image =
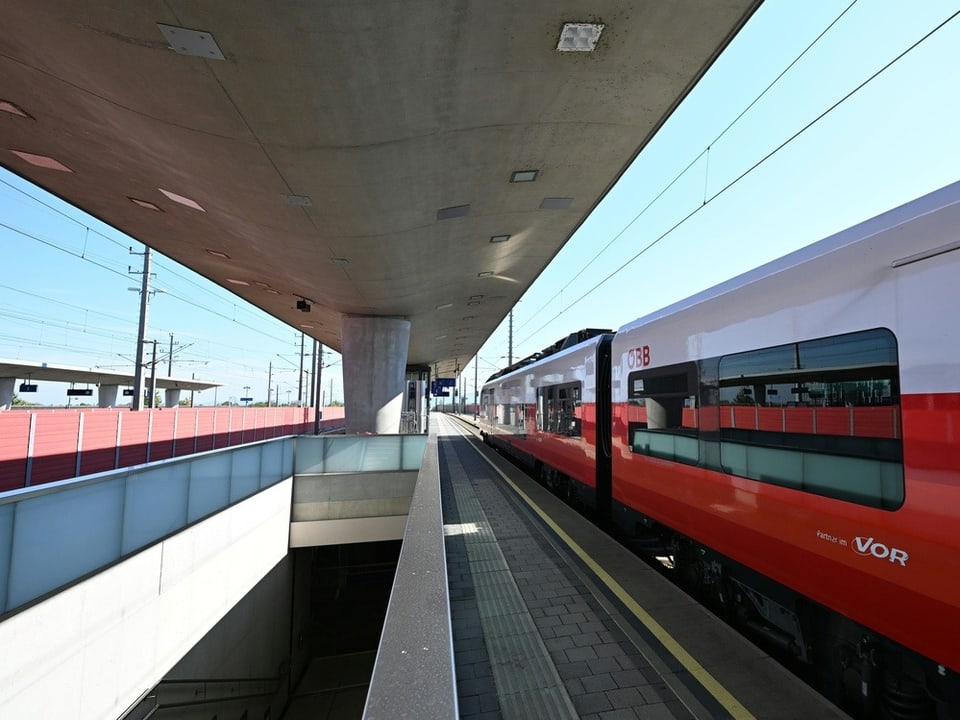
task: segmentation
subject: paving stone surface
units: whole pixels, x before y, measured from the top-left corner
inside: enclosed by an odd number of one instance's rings
[[[439,439],[444,525],[462,530],[446,536],[452,619],[460,713],[462,718],[543,718],[576,717],[596,719],[692,720],[693,716],[635,647],[530,518],[496,472],[470,447],[466,439],[441,434]],[[525,647],[505,647],[503,635],[522,631]],[[511,590],[507,600],[495,595],[505,588]],[[560,687],[542,687],[556,681]],[[511,612],[509,623],[501,619]],[[527,651],[537,657],[522,656]]]

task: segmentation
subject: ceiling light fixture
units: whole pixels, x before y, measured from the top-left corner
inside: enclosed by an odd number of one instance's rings
[[[568,209],[572,203],[573,198],[567,197],[545,197],[540,205],[540,209]]]
[[[482,271],[484,272],[479,272],[477,276],[480,278],[491,277],[494,273],[491,271]]]
[[[454,303],[447,303],[440,305],[436,306],[436,309],[439,310],[447,309],[452,307]]]
[[[58,161],[51,157],[15,150],[9,151],[23,160],[37,167],[65,172],[72,172],[72,170]]]
[[[470,301],[466,304],[469,306],[479,306],[481,303],[478,301]]]
[[[536,180],[539,170],[533,169],[531,170],[519,170],[512,173],[510,181],[512,183],[519,183],[532,182]]]
[[[302,298],[297,300],[296,309],[302,312],[311,312],[311,304]]]
[[[476,295],[470,296],[469,300],[474,301],[478,301],[483,299],[484,295],[480,294]]]
[[[445,220],[465,216],[469,213],[470,205],[465,205],[455,206],[439,209],[437,212],[437,220]]]
[[[300,327],[304,329],[314,329],[314,326],[309,324],[300,324]]]
[[[163,194],[171,200],[185,206],[202,212],[206,212],[204,208],[195,201],[191,199],[168,190],[162,188],[158,188]]]
[[[281,196],[286,204],[294,206],[308,207],[312,205],[312,199],[307,196],[286,194],[282,194]]]
[[[226,60],[224,56],[210,32],[195,30],[161,23],[157,23],[158,28],[170,45],[170,48],[179,54],[201,57],[208,59]]]
[[[6,100],[0,99],[0,111],[15,115],[29,119],[33,119],[31,115],[30,115],[17,105],[14,103]]]
[[[508,234],[502,235],[496,235],[490,237],[490,243],[500,243],[508,241],[512,236]]]
[[[245,286],[249,286],[248,282],[241,279],[226,278],[227,282],[237,285]]]
[[[131,196],[127,196],[127,199],[138,206],[146,209],[158,212],[163,212],[163,210],[158,206],[151,202],[139,199]]]
[[[591,52],[595,49],[605,25],[597,23],[565,23],[562,27],[556,50],[560,52]]]
[[[229,255],[223,252],[216,250],[209,249],[205,249],[206,252],[212,256],[219,258],[228,260],[231,259]]]
[[[330,258],[330,262],[336,265],[344,266],[350,263],[349,259],[340,257],[334,257]]]

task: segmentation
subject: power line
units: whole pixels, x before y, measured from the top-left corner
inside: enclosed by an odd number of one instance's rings
[[[568,310],[582,301],[631,264],[712,202],[753,172],[775,155],[861,90],[960,15],[959,9],[876,71],[838,100],[735,178],[722,187],[713,195],[704,199],[703,203],[683,217],[580,296],[532,333],[527,339],[544,329]],[[671,185],[678,180],[679,176],[671,181]],[[687,171],[692,166],[688,166],[681,175]],[[641,213],[646,211],[649,205]]]

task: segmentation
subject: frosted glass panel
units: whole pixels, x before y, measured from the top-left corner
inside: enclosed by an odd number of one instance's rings
[[[260,470],[259,487],[264,488],[275,483],[275,482],[289,476],[283,474],[284,470],[284,460],[283,456],[284,446],[282,442],[271,442],[260,445]]]
[[[324,465],[323,460],[328,438],[318,437],[299,437],[296,442],[295,465],[295,474],[301,474],[320,473],[324,472]]]
[[[260,484],[260,445],[254,445],[236,449],[231,453],[232,465],[230,489],[230,502],[234,503],[257,492]]]
[[[122,553],[126,555],[176,531],[186,525],[190,465],[186,463],[165,463],[155,468],[139,471],[131,475],[127,485],[123,529]]]
[[[345,437],[341,438],[323,438],[323,442],[326,447],[325,458],[321,472],[356,472],[361,470],[366,443],[369,437]]]
[[[18,503],[13,534],[13,549],[8,593],[10,606],[15,607],[114,561],[119,557],[123,494],[123,475],[111,480],[32,497]]]
[[[0,612],[4,612],[6,608],[5,604],[7,593],[8,578],[10,566],[10,557],[12,534],[14,505],[0,505]]]
[[[391,436],[367,437],[364,451],[360,471],[392,471],[400,468],[400,460],[401,436]]]
[[[416,470],[420,468],[425,451],[428,435],[404,435],[402,438],[402,470]]]
[[[191,463],[188,522],[192,522],[228,505],[230,493],[231,453],[218,453],[197,460]]]

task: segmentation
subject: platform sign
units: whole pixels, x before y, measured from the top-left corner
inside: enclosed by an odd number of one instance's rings
[[[126,397],[132,397],[135,393],[134,389],[130,388],[127,388],[122,390],[122,395]]]
[[[71,388],[66,391],[67,396],[92,396],[93,392],[92,388],[87,388],[79,389]]]
[[[437,378],[435,382],[442,387],[455,387],[457,383],[456,378]]]
[[[242,397],[238,400],[240,400],[240,402],[252,402],[254,398],[250,397]]]
[[[37,392],[38,388],[37,384],[27,383],[22,383],[19,387],[19,392],[23,393],[30,392]]]

